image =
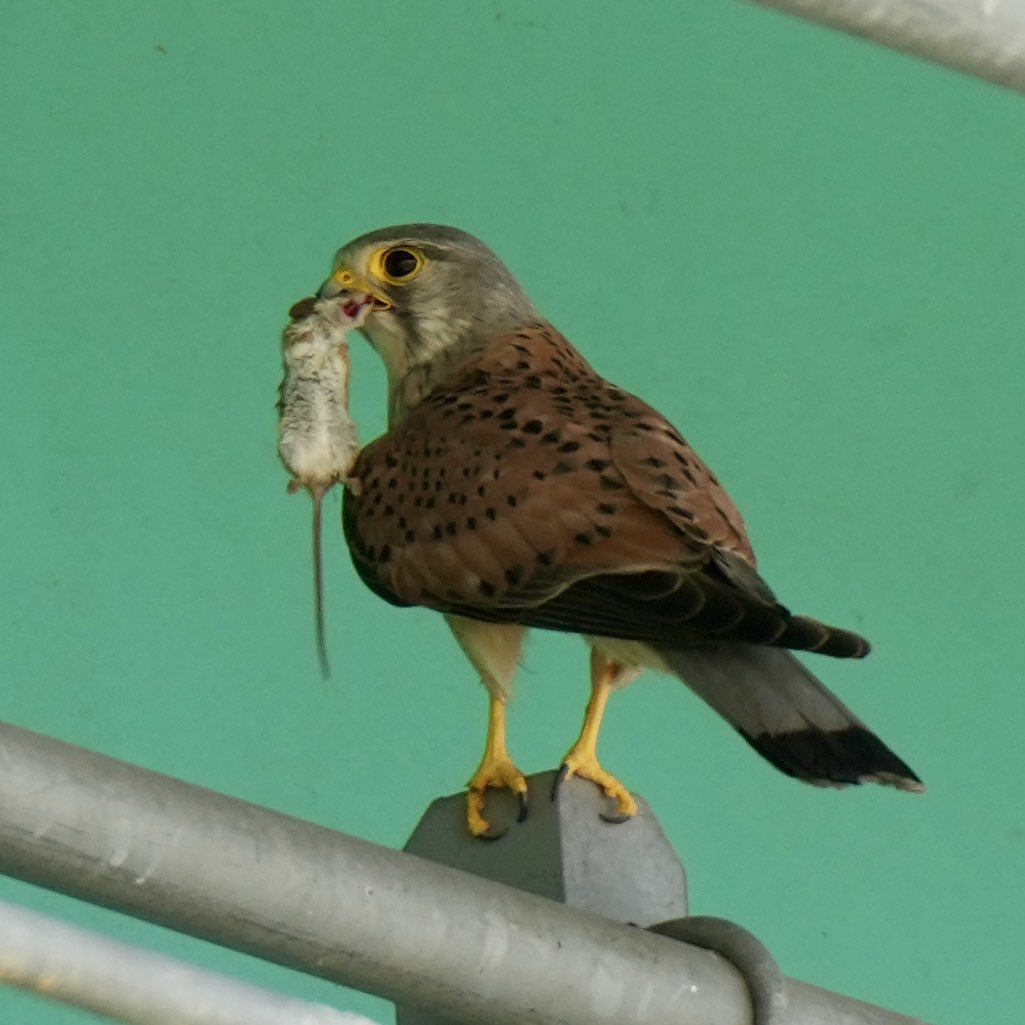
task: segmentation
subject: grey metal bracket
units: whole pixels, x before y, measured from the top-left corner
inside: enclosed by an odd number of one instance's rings
[[[753,1025],[783,1025],[787,1006],[786,982],[774,958],[762,942],[749,931],[728,920],[710,916],[693,916],[667,921],[651,927],[652,932],[712,951],[722,956],[738,970],[747,986],[753,1009]]]
[[[517,804],[509,791],[488,792],[487,813],[497,829],[509,828],[498,841],[483,841],[469,835],[466,825],[466,796],[464,792],[433,801],[404,848],[409,853],[621,922],[646,928],[688,914],[686,871],[647,802],[638,796],[639,813],[627,822],[614,824],[601,819],[608,806],[600,791],[590,782],[572,778],[561,785],[556,801],[550,798],[556,772],[550,771],[528,776],[528,816],[517,823]],[[413,1007],[397,1007],[398,1025],[452,1025],[452,1020]]]
[[[550,796],[556,772],[550,771],[528,776],[528,816],[523,822],[516,822],[516,802],[508,791],[488,791],[488,814],[497,828],[509,827],[502,839],[491,842],[476,839],[467,832],[465,792],[434,800],[403,848],[409,853],[618,921],[646,927],[688,914],[685,870],[646,801],[638,797],[639,814],[627,822],[612,825],[599,817],[608,808],[595,784],[575,778],[564,782],[555,801]]]
[[[786,1005],[785,981],[770,951],[751,933],[728,920],[705,916],[689,917],[685,870],[647,802],[638,796],[639,812],[634,819],[615,825],[600,818],[606,804],[599,790],[587,781],[572,779],[563,784],[555,801],[550,797],[555,771],[528,776],[528,817],[517,823],[518,806],[509,791],[488,792],[488,813],[498,830],[506,830],[499,840],[489,843],[468,835],[465,792],[433,801],[404,848],[409,853],[621,922],[632,924],[719,954],[740,972],[749,993],[756,1025],[781,1025]],[[397,1008],[398,1025],[451,1025],[451,1020],[414,1008]]]

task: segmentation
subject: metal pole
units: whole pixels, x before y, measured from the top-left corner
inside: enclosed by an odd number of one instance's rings
[[[292,999],[180,961],[113,940],[92,931],[78,928],[41,914],[0,901],[0,983],[24,989],[48,998],[135,1025],[375,1025],[369,1019],[321,1005]]]
[[[335,832],[0,723],[0,870],[17,877],[405,1004],[427,1007],[467,1025],[751,1025],[751,1002],[737,970],[712,953]],[[915,1020],[787,979],[788,1025],[911,1025]]]
[[[919,56],[1009,88],[1025,92],[1025,0],[753,0],[758,3],[868,39],[885,46]]]

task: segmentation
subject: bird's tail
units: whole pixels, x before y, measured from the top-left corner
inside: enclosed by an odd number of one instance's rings
[[[727,720],[755,750],[784,773],[818,786],[837,786],[874,782],[916,792],[925,790],[918,776],[789,652],[780,648],[736,644],[690,648],[660,648],[660,653],[672,671]]]

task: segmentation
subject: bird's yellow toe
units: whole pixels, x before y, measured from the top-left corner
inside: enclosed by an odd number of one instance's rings
[[[526,804],[527,784],[525,776],[508,757],[489,758],[487,755],[468,784],[467,807],[467,824],[470,834],[479,837],[490,836],[491,824],[484,814],[486,794],[487,789],[508,789],[516,795],[519,801],[521,819],[525,816]]]
[[[559,783],[574,776],[589,780],[596,784],[608,798],[616,803],[617,819],[625,820],[636,815],[638,810],[637,802],[627,788],[614,776],[602,768],[594,752],[574,748],[564,758],[558,780]]]

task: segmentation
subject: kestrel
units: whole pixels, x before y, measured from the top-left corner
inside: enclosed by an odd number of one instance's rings
[[[575,775],[595,781],[625,819],[637,812],[632,794],[597,760],[598,733],[611,692],[648,668],[676,675],[733,725],[745,740],[780,771],[816,785],[840,786],[871,781],[914,792],[924,789],[916,774],[811,674],[787,648],[852,659],[866,656],[869,643],[857,634],[788,612],[759,574],[742,517],[721,484],[672,424],[647,403],[602,378],[536,308],[504,264],[481,241],[456,228],[414,223],[363,234],[339,250],[321,297],[352,289],[372,297],[373,309],[360,329],[386,364],[389,392],[389,431],[363,450],[353,471],[361,489],[344,494],[343,527],[358,576],[378,595],[396,606],[422,605],[441,612],[490,694],[489,721],[484,756],[468,787],[468,828],[479,837],[490,833],[484,809],[486,788],[510,788],[525,805],[526,781],[507,751],[506,705],[528,627],[582,634],[591,649],[591,693],[580,735],[563,759],[560,779]]]

